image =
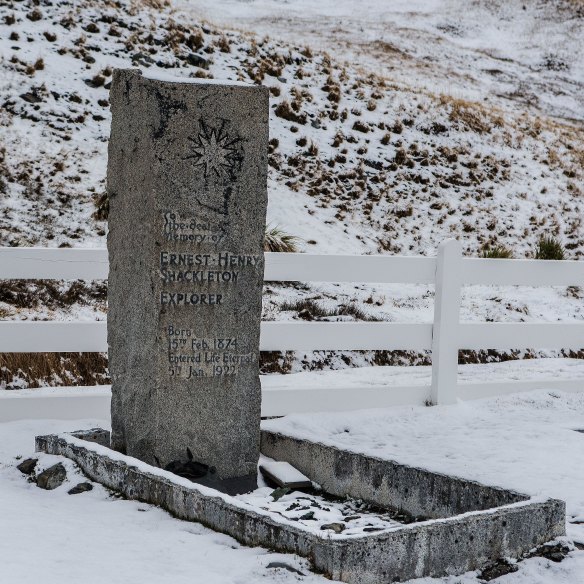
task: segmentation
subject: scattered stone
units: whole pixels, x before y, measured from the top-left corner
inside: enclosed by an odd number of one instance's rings
[[[35,468],[39,460],[35,458],[29,458],[20,463],[16,468],[26,475],[30,475],[33,474]]]
[[[566,545],[559,542],[557,543],[544,545],[539,547],[528,555],[527,558],[538,557],[542,557],[554,562],[560,562],[570,553],[570,548]]]
[[[78,436],[83,438],[82,439],[88,442],[95,443],[99,444],[103,446],[109,447],[110,441],[110,432],[99,428],[94,428],[90,430],[83,430],[77,431],[70,433],[74,436]]]
[[[21,99],[22,99],[28,103],[35,104],[40,103],[43,101],[41,97],[34,93],[28,92],[20,95]]]
[[[290,492],[292,490],[288,487],[279,487],[272,492],[271,495],[274,501],[277,501],[284,496]]]
[[[345,530],[346,526],[344,524],[340,523],[331,523],[329,524],[325,524],[321,526],[321,530],[332,530],[337,534],[341,533]]]
[[[149,67],[156,62],[149,55],[142,53],[137,53],[132,56],[132,63],[135,65],[140,65],[145,67]]]
[[[47,490],[53,490],[60,486],[66,480],[66,470],[62,463],[58,463],[42,471],[37,477],[37,487]]]
[[[299,517],[300,520],[315,520],[314,513],[314,511],[310,511],[305,514]]]
[[[200,68],[207,69],[209,68],[209,61],[203,57],[195,53],[190,53],[186,59],[189,64]]]
[[[87,482],[82,482],[84,483],[80,483],[68,491],[68,494],[71,495],[79,494],[85,492],[87,492],[93,490],[93,486],[91,483]]]
[[[283,562],[272,562],[267,565],[268,570],[269,569],[283,569],[296,574],[298,575],[305,576],[305,574],[292,566]]]

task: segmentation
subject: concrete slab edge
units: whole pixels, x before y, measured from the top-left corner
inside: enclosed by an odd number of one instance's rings
[[[214,530],[231,536],[241,543],[250,546],[263,546],[280,552],[295,553],[309,559],[315,569],[334,579],[353,584],[375,584],[407,580],[416,577],[454,575],[479,568],[490,560],[502,557],[517,557],[529,549],[563,534],[565,530],[565,503],[556,500],[524,501],[496,509],[468,513],[462,516],[433,520],[405,526],[397,530],[355,538],[322,536],[300,529],[289,521],[251,509],[238,500],[208,488],[202,487],[97,444],[69,435],[50,435],[36,437],[36,450],[66,457],[76,462],[88,477],[132,499],[160,506],[179,519],[199,522]]]
[[[530,496],[503,488],[484,485],[478,482],[363,454],[308,440],[264,430],[261,434],[261,450],[263,454],[277,460],[285,460],[322,486],[324,490],[334,495],[355,497],[383,507],[392,507],[415,517],[436,518],[450,517],[471,511],[484,510],[528,500]]]

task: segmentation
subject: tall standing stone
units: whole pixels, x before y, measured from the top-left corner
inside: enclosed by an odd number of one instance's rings
[[[108,244],[110,265],[109,284],[108,342],[112,388],[112,447],[161,468],[188,457],[215,469],[215,479],[249,478],[248,484],[253,484],[259,452],[261,390],[259,379],[259,340],[264,259],[263,250],[267,196],[268,91],[265,87],[207,82],[167,81],[145,78],[138,70],[117,70],[114,75],[111,91],[112,126],[108,160],[109,226]]]

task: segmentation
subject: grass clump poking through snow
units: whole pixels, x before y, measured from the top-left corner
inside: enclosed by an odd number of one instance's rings
[[[513,259],[513,254],[511,250],[502,245],[498,245],[493,247],[484,247],[482,251],[481,257],[485,259]]]
[[[107,192],[99,194],[94,195],[94,204],[96,208],[95,212],[93,214],[93,218],[99,221],[106,221],[109,216],[109,198]]]
[[[565,260],[565,251],[560,241],[552,236],[548,237],[542,237],[538,242],[536,247],[535,256],[536,259],[545,260]]]
[[[329,319],[337,317],[349,317],[357,321],[378,321],[379,319],[367,314],[355,304],[351,303],[338,305],[331,308],[325,308],[313,299],[301,299],[294,301],[287,301],[281,304],[280,309],[283,312],[291,311],[297,313],[298,317],[304,320],[312,320]]]
[[[270,227],[266,227],[264,242],[264,251],[268,252],[297,253],[299,250],[299,246],[301,239],[286,232],[278,226]]]

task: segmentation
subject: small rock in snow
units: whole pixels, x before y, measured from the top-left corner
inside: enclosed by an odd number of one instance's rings
[[[191,65],[199,67],[205,69],[209,69],[209,61],[203,57],[195,53],[190,53],[187,57],[187,62]]]
[[[344,531],[346,526],[344,524],[340,523],[329,523],[331,524],[326,524],[321,526],[321,530],[333,530],[336,534],[340,533]]]
[[[302,576],[306,575],[292,566],[283,562],[272,562],[267,565],[268,570],[269,569],[284,569],[288,571]]]
[[[35,104],[40,103],[44,100],[35,93],[29,92],[20,95],[21,99],[22,99],[28,103]]]
[[[17,469],[26,475],[32,475],[39,459],[33,458],[29,458],[20,463],[17,467]]]
[[[274,501],[277,501],[284,496],[289,493],[291,489],[288,487],[279,487],[272,492],[271,495]]]
[[[80,483],[68,491],[68,494],[71,495],[79,494],[85,492],[93,490],[93,486],[91,483],[87,482],[82,482],[84,483]]]
[[[57,463],[40,473],[37,477],[37,487],[47,490],[53,490],[60,486],[66,480],[66,470],[62,463]]]

